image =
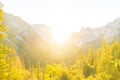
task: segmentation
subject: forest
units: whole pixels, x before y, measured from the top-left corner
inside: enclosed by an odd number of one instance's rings
[[[66,45],[59,46],[52,44],[53,48],[49,48],[49,45],[47,44],[43,44],[45,45],[44,49],[38,50],[40,49],[33,49],[34,54],[29,54],[31,53],[26,54],[21,52],[21,54],[17,54],[17,52],[15,49],[11,48],[3,42],[7,36],[9,38],[5,33],[9,30],[6,25],[2,24],[4,23],[4,12],[1,8],[0,10],[0,42],[1,40],[0,47],[0,80],[120,80],[120,44],[118,41],[114,41],[114,42],[110,44],[106,41],[108,40],[103,40],[102,45],[102,46],[96,49],[92,47],[90,47],[86,49],[82,49],[79,47],[74,47],[76,46],[66,44]],[[52,56],[51,53],[55,53],[59,55],[56,55]]]

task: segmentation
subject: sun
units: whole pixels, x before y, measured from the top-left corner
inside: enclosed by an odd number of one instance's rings
[[[52,29],[51,31],[52,35],[55,40],[57,44],[62,44],[66,41],[67,41],[68,38],[70,34],[69,34],[67,30],[63,30],[65,31],[58,29],[60,30],[56,29]]]

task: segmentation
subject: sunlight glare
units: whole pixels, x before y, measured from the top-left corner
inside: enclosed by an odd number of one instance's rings
[[[70,33],[69,30],[63,29],[62,31],[61,29],[55,29],[55,28],[53,28],[51,29],[51,32],[54,39],[54,38],[57,44],[63,44],[67,39],[70,36]],[[63,30],[65,30],[63,31]]]

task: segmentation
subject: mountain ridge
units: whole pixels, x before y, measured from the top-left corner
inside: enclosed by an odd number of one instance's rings
[[[32,64],[37,64],[37,61],[41,61],[41,64],[45,64],[51,62],[51,59],[53,59],[53,55],[56,51],[58,55],[59,54],[62,52],[62,54],[67,55],[68,55],[69,52],[69,55],[66,59],[65,57],[66,62],[73,57],[78,56],[79,53],[78,52],[83,49],[83,51],[85,51],[89,50],[89,48],[99,49],[102,45],[103,40],[107,40],[110,44],[115,41],[120,41],[120,19],[115,20],[109,23],[102,27],[96,28],[82,28],[80,31],[80,32],[73,33],[63,45],[57,45],[50,32],[50,27],[44,24],[39,24],[31,25],[29,24],[25,21],[20,18],[21,17],[14,16],[8,13],[6,13],[5,16],[5,20],[4,24],[9,27],[7,28],[9,29],[7,33],[8,36],[3,43],[10,47],[11,47],[16,50],[16,51],[19,56],[21,60],[22,58],[24,62],[27,66],[25,67],[29,67]],[[74,52],[74,56],[72,53],[70,52]],[[74,62],[74,57],[73,60]],[[63,57],[64,59],[64,56]]]

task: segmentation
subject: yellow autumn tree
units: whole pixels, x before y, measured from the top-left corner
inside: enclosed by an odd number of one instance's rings
[[[9,55],[15,52],[13,51],[15,50],[12,50],[1,43],[0,44],[0,80],[9,80]],[[0,40],[2,40],[6,37],[5,33],[7,30],[7,28],[4,24],[3,26],[4,18],[4,13],[2,9],[2,5],[0,3]]]

